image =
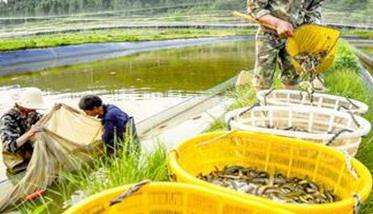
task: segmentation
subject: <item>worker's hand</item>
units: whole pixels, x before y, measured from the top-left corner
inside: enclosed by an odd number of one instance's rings
[[[36,140],[35,135],[37,133],[42,131],[42,128],[38,125],[36,124],[29,129],[31,130],[29,130],[16,140],[17,147],[19,148],[29,141],[35,142],[34,141]]]
[[[291,23],[287,22],[288,21],[278,20],[276,24],[276,30],[279,36],[285,35],[283,36],[288,37],[294,36],[293,35],[293,33],[294,29]]]
[[[41,130],[43,129],[39,126],[37,125],[33,125],[35,126],[32,126],[28,132],[28,136],[30,137],[34,137],[36,133],[43,131]]]

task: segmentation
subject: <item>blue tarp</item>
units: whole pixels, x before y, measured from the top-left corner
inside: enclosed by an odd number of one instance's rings
[[[0,55],[0,76],[25,72],[37,71],[52,67],[75,64],[123,56],[140,52],[145,51],[155,50],[169,48],[175,48],[196,45],[208,44],[229,41],[247,40],[253,36],[229,36],[231,37],[210,38],[188,39],[181,39],[158,41],[130,42],[111,43],[89,44],[65,46],[52,48],[21,50],[17,51],[1,52]]]

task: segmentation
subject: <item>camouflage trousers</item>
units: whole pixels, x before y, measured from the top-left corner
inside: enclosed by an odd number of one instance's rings
[[[254,72],[253,83],[255,87],[263,89],[267,89],[271,87],[275,73],[277,64],[279,65],[280,75],[281,82],[286,85],[295,85],[298,83],[299,75],[295,71],[290,61],[290,57],[287,53],[285,47],[286,39],[280,39],[273,33],[269,32],[265,32],[261,29],[259,29],[256,36],[256,60]]]

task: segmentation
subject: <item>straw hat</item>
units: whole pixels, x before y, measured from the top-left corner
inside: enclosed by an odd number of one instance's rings
[[[22,93],[20,97],[16,103],[20,106],[29,109],[45,109],[46,107],[42,94],[42,92],[41,90],[37,88],[31,87],[32,88],[28,88],[24,91]]]

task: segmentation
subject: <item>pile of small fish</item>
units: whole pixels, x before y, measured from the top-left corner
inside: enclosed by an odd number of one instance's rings
[[[268,125],[263,126],[261,125],[257,125],[257,127],[264,128],[273,129],[282,130],[289,131],[300,132],[304,132],[309,133],[309,131],[305,129],[300,127],[292,126],[284,128],[278,127],[276,126],[272,126],[268,124]]]
[[[320,187],[313,182],[307,179],[302,179],[295,177],[290,177],[288,178],[284,175],[280,173],[276,173],[272,175],[264,171],[257,170],[253,168],[248,168],[240,166],[228,166],[221,170],[217,169],[207,175],[200,174],[198,178],[211,183],[246,193],[264,197],[278,202],[287,203],[319,204],[335,202],[340,199],[330,191]]]
[[[322,59],[327,55],[327,52],[325,51],[321,51],[319,52],[314,54],[306,53],[308,52],[301,53],[294,57],[294,58],[301,66],[305,73],[313,72],[316,72],[316,67],[320,64]]]

